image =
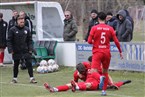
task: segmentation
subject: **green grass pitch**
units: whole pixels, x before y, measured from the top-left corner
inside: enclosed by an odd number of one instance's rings
[[[75,93],[71,92],[71,90],[64,92],[50,93],[46,90],[44,89],[43,84],[44,82],[48,82],[49,84],[53,86],[62,85],[70,82],[70,80],[74,77],[72,76],[74,69],[75,68],[65,67],[61,67],[59,71],[58,72],[43,74],[39,74],[34,71],[35,78],[37,79],[38,83],[36,84],[30,84],[29,81],[29,77],[27,71],[28,70],[21,70],[19,71],[18,82],[17,84],[12,84],[10,83],[12,79],[12,66],[8,66],[6,67],[0,67],[0,97],[103,97],[99,95],[101,95],[101,91],[76,91]],[[114,81],[126,80],[128,79],[132,80],[132,83],[123,86],[118,90],[108,90],[107,93],[108,94],[107,97],[145,97],[145,73],[132,72],[122,71],[111,71],[109,72],[112,77]]]

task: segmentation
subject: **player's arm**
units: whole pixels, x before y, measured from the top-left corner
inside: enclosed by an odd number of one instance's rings
[[[88,39],[88,43],[91,44],[93,44],[94,40],[93,41],[93,37],[95,30],[93,26],[92,28],[89,35]]]
[[[13,54],[13,40],[14,34],[13,36],[14,30],[12,29],[10,29],[8,33],[7,43],[8,51],[9,53]]]
[[[77,83],[79,78],[77,72],[78,74],[77,70],[76,70],[73,75],[75,83],[76,81]]]
[[[114,83],[112,78],[109,74],[108,76],[109,78],[109,83],[108,84],[112,85]]]
[[[125,39],[131,32],[132,30],[132,26],[130,21],[129,20],[126,24],[126,31],[125,32],[121,37]]]
[[[33,45],[32,40],[32,35],[29,29],[27,29],[28,33],[27,36],[28,34],[27,39],[27,43],[29,50],[29,51],[31,54],[33,50],[33,46],[32,43]]]

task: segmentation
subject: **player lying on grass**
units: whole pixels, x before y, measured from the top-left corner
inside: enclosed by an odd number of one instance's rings
[[[85,82],[80,82],[78,83],[74,81],[70,81],[72,82],[68,84],[55,87],[52,87],[47,83],[44,84],[45,88],[51,92],[55,92],[66,91],[70,89],[72,89],[72,91],[75,91],[74,87],[74,83],[76,83],[76,89],[83,90],[95,90],[102,89],[103,85],[104,78],[103,76],[99,76],[101,75],[97,73],[90,74],[88,71],[87,74],[89,76],[84,76],[86,71],[86,70],[85,66],[81,63],[79,63],[79,65],[78,63],[76,67],[78,74],[79,78],[83,80]],[[130,80],[126,80],[128,81],[121,81],[114,84],[116,85],[110,85],[112,86],[108,85],[109,90],[110,89],[118,89],[120,86],[125,85],[125,84],[130,82]],[[90,80],[94,78],[95,78],[98,80]],[[98,81],[101,80],[101,82]],[[81,88],[84,87],[86,88]],[[73,85],[73,89],[72,87]]]
[[[95,90],[100,87],[101,89],[103,86],[104,80],[105,78],[98,73],[96,72],[92,73],[88,72],[86,72],[86,70],[83,64],[82,63],[78,63],[80,64],[77,64],[76,68],[80,74],[84,74],[87,73],[86,76],[87,74],[85,81],[83,82],[78,82],[78,87],[76,88],[79,88],[81,90]],[[52,87],[47,83],[44,84],[45,88],[51,92],[55,92],[66,91],[70,89],[72,89],[73,93],[75,90],[75,88],[71,86],[74,86],[75,81],[71,81],[71,83],[65,85],[54,87]]]
[[[86,75],[87,77],[86,73],[87,74],[86,72],[89,72],[91,68],[92,56],[89,56],[88,58],[88,62],[82,62],[82,64],[83,64],[85,68],[84,67],[84,71],[81,75],[79,71],[78,73],[79,69],[78,71],[79,67],[78,69],[76,65],[76,69],[73,75],[75,83],[76,81],[77,83],[79,79],[83,81],[86,81]],[[113,81],[110,75],[109,76],[109,80],[108,84],[107,89],[117,89],[118,90],[121,86],[127,84],[125,83],[129,83],[132,81],[130,80],[121,81],[117,82],[113,82]],[[99,74],[102,75],[102,69],[101,64],[98,70]]]

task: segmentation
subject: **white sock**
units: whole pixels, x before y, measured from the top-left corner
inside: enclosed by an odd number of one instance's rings
[[[58,92],[58,89],[54,87],[53,88],[55,92]]]
[[[105,92],[105,90],[102,90],[102,92]]]
[[[30,80],[34,79],[34,77],[30,77]]]
[[[76,86],[76,90],[79,90],[79,86],[77,84]]]
[[[17,78],[13,78],[13,79],[17,81]]]

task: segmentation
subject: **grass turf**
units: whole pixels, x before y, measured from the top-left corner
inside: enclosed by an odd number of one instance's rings
[[[68,83],[73,78],[72,74],[74,70],[74,68],[62,67],[61,66],[60,71],[52,73],[43,74],[39,74],[34,71],[35,78],[37,79],[38,83],[36,84],[30,84],[29,81],[29,77],[27,71],[28,70],[21,70],[19,71],[18,82],[17,84],[12,84],[10,83],[12,78],[12,66],[9,66],[5,67],[0,67],[0,97],[103,97],[99,95],[102,93],[100,92],[102,91],[78,91],[74,93],[73,94],[70,90],[65,92],[50,93],[46,90],[44,89],[43,84],[44,82],[48,82],[49,84],[53,86],[62,85]],[[108,90],[107,92],[108,96],[106,97],[145,97],[145,79],[144,77],[145,73],[132,72],[122,71],[109,71],[110,74],[114,80],[115,81],[125,80],[129,79],[133,81],[131,82],[133,83],[122,86],[119,90]]]

